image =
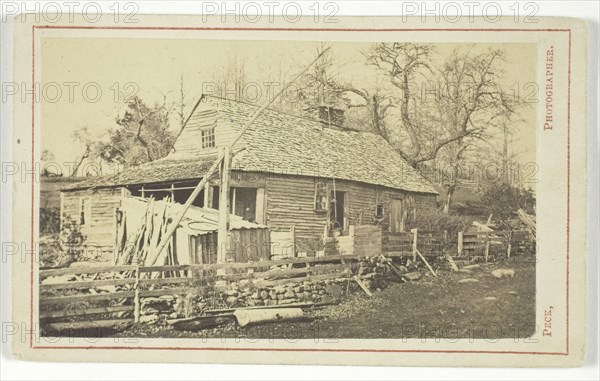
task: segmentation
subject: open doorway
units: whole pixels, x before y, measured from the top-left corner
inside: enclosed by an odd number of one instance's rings
[[[231,187],[229,195],[230,213],[239,216],[248,221],[255,222],[256,220],[256,210],[257,188]],[[211,207],[215,209],[219,209],[220,191],[220,187],[216,186],[213,189]]]
[[[346,223],[346,192],[338,191],[331,191],[330,196],[330,206],[329,211],[331,231],[334,234],[342,235],[344,230],[347,228]]]

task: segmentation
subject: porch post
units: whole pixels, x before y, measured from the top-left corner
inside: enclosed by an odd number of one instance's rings
[[[230,213],[229,196],[229,184],[231,161],[230,148],[228,147],[223,148],[224,159],[221,167],[220,188],[219,213],[218,241],[217,256],[217,263],[226,263],[226,253],[228,245],[229,217]]]

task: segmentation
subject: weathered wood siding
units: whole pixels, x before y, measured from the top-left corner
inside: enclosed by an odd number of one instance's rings
[[[322,236],[327,220],[327,213],[314,211],[314,195],[315,189],[314,181],[308,178],[277,176],[273,175],[267,181],[266,195],[267,213],[267,224],[272,230],[279,231],[288,231],[292,225],[295,225],[295,233],[297,238],[306,239],[313,239]]]
[[[218,114],[218,110],[213,106],[201,103],[189,120],[181,135],[176,141],[174,147],[176,154],[193,155],[207,156],[214,155],[218,152],[218,147],[223,147],[231,143],[237,132],[232,128],[226,118]],[[215,148],[201,149],[202,135],[202,130],[213,128],[215,129]]]
[[[258,228],[256,229],[244,229],[232,230],[229,235],[230,239],[229,245],[227,249],[227,260],[238,263],[256,261],[270,260],[270,233],[268,229],[264,228]],[[199,264],[210,264],[217,263],[218,233],[213,232],[203,235],[191,236],[192,243],[191,248],[192,263]]]
[[[326,212],[316,211],[314,207],[315,179],[310,177],[274,175],[270,175],[267,180],[266,189],[266,223],[273,231],[288,231],[290,226],[294,225],[297,242],[317,240],[322,239],[327,222],[328,216]],[[416,208],[436,207],[436,196],[431,194],[418,194],[344,180],[335,180],[335,190],[345,192],[347,225],[370,225],[378,223],[382,226],[383,230],[389,230],[389,210],[388,205],[391,199],[397,198],[401,199],[410,197]],[[379,221],[375,217],[377,203],[383,203],[384,207],[383,219]],[[334,190],[334,181],[330,179],[318,179],[325,182],[329,191]]]
[[[86,237],[85,244],[88,246],[103,247],[105,251],[112,251],[115,241],[115,210],[120,204],[122,191],[121,188],[108,188],[104,189],[90,190],[92,189],[63,192],[61,209],[63,214],[69,216],[75,223],[79,224],[80,210],[80,203],[82,198],[88,198],[91,202],[90,214],[91,220],[81,227],[82,234]],[[108,260],[112,258],[104,258]]]

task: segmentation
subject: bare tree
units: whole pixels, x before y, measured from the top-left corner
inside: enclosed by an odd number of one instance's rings
[[[184,82],[183,73],[180,77],[180,81],[179,98],[177,104],[177,116],[179,120],[180,128],[181,129],[183,129],[186,120],[186,116],[185,112],[187,104],[186,103],[186,99],[184,86]]]
[[[501,66],[504,60],[502,50],[493,50],[475,55],[456,49],[438,70],[431,65],[432,47],[408,43],[378,43],[367,54],[368,62],[385,74],[399,91],[399,101],[402,124],[398,127],[409,136],[410,146],[399,148],[400,153],[413,167],[436,158],[443,147],[461,141],[465,143],[472,139],[483,139],[490,128],[497,127],[501,119],[507,115],[515,112],[517,105],[501,88],[500,84],[502,76]],[[431,78],[428,83],[434,87],[435,100],[426,99],[416,81],[418,76]]]
[[[343,105],[348,108],[357,108],[364,109],[364,121],[370,129],[386,139],[390,138],[386,124],[389,109],[394,106],[393,98],[380,86],[375,85],[368,89],[339,79],[334,72],[335,62],[331,51],[329,51],[314,65],[312,70],[306,74],[301,82],[300,97],[306,106],[311,107],[322,105]],[[357,98],[359,101],[351,101],[352,97]]]
[[[432,46],[412,43],[377,43],[363,53],[367,64],[375,69],[386,79],[389,86],[363,87],[340,80],[332,71],[335,65],[331,54],[325,56],[306,77],[305,83],[320,86],[320,98],[311,100],[315,102],[333,103],[338,100],[346,101],[349,107],[362,107],[372,130],[384,137],[411,166],[415,167],[437,159],[452,169],[443,184],[447,192],[444,209],[449,210],[453,195],[460,180],[460,165],[477,145],[490,139],[494,131],[516,115],[521,104],[502,89],[504,54],[502,50],[491,50],[473,55],[472,50],[456,49],[441,63],[434,61],[435,52]],[[362,100],[358,103],[348,102],[352,94]],[[425,86],[433,90],[433,97],[423,91]]]
[[[93,151],[94,143],[90,136],[87,126],[75,131],[72,136],[73,140],[79,143],[83,144],[84,148],[82,155],[80,156],[76,165],[73,169],[71,173],[71,177],[76,177],[77,173],[83,162],[91,156]]]
[[[150,107],[137,96],[130,99],[125,103],[126,111],[115,118],[117,127],[108,131],[108,141],[98,141],[95,154],[107,162],[128,165],[137,165],[164,157],[173,147],[175,136],[169,125],[169,116],[176,103],[167,104],[167,94],[163,94],[163,102]]]

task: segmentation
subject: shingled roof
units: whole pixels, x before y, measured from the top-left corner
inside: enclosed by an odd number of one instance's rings
[[[417,171],[409,165],[381,136],[368,132],[330,127],[319,121],[266,109],[247,130],[235,148],[244,148],[233,157],[232,169],[241,171],[342,179],[383,186],[407,191],[437,194],[435,188]],[[199,178],[210,166],[216,157],[202,155],[201,150],[176,150],[183,145],[175,143],[175,152],[162,159],[126,170],[114,176],[98,178],[77,184],[73,188],[98,187],[169,181]],[[206,114],[206,110],[212,109],[216,111],[215,122],[226,127],[230,131],[238,132],[257,110],[259,106],[212,96],[204,96],[194,114]],[[192,115],[177,142],[198,141],[198,131],[204,121]]]

